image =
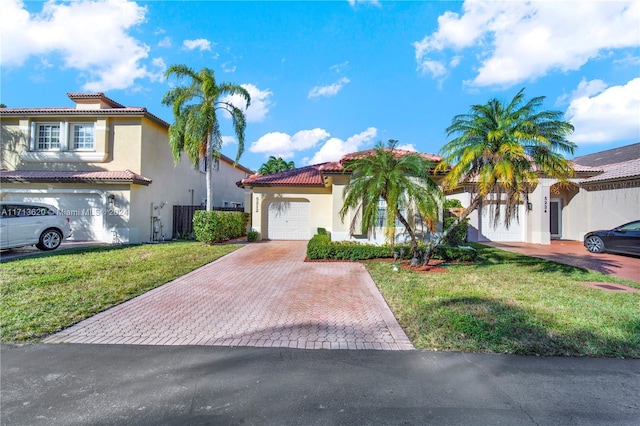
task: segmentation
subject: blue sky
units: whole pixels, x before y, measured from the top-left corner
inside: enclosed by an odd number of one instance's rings
[[[272,154],[302,165],[338,160],[343,154],[372,147],[379,140],[398,139],[403,147],[436,154],[447,139],[445,131],[454,115],[468,112],[471,104],[482,104],[493,98],[508,101],[523,87],[527,97],[546,96],[545,108],[562,111],[577,131],[569,138],[578,144],[577,156],[640,141],[640,2],[478,2],[304,1],[294,2],[85,0],[72,2],[0,0],[0,79],[0,101],[10,107],[50,107],[73,106],[66,92],[104,92],[108,97],[127,106],[143,107],[172,124],[171,110],[160,103],[163,95],[176,81],[162,78],[168,65],[184,64],[196,70],[206,67],[214,69],[217,80],[242,84],[252,94],[252,105],[245,111],[248,119],[244,153],[239,163],[255,170]],[[229,119],[223,118],[224,154],[234,158],[237,149]]]

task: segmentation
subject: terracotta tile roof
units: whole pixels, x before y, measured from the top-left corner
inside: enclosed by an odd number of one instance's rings
[[[370,155],[375,151],[372,149],[344,155],[338,162],[327,162],[263,176],[259,174],[255,174],[236,183],[240,187],[245,185],[252,186],[324,186],[324,174],[342,173],[344,170],[344,162],[360,158],[367,155]],[[422,154],[423,157],[433,161],[440,161],[441,157],[430,154]],[[414,151],[396,150],[397,155],[403,155],[416,153]]]
[[[104,102],[113,108],[126,108],[125,106],[109,98],[102,92],[95,93],[67,93],[68,97],[73,100],[94,99],[100,100]]]
[[[366,156],[371,155],[375,152],[375,149],[370,149],[347,154],[341,158],[340,162],[343,163],[347,161],[358,159]],[[438,162],[443,158],[437,155],[424,153],[420,153],[422,157],[426,159],[431,161]],[[416,151],[403,150],[399,149],[395,149],[394,152],[397,157],[404,155],[412,154],[416,154]]]
[[[569,161],[570,164],[574,171],[574,172],[579,173],[600,173],[604,170],[603,169],[602,167],[596,167],[584,166],[576,163],[572,161]]]
[[[604,173],[582,180],[581,183],[586,184],[595,182],[599,182],[611,180],[627,179],[629,178],[640,177],[640,159],[636,159],[628,161],[612,164],[604,165],[600,168],[604,170]]]
[[[31,116],[35,117],[44,116],[67,115],[88,117],[103,116],[142,116],[168,129],[170,124],[153,114],[143,107],[126,107],[114,101],[107,97],[102,93],[87,94],[81,93],[67,93],[68,97],[73,100],[90,99],[95,99],[100,100],[110,106],[110,108],[96,109],[80,109],[73,107],[33,108],[0,108],[0,116]]]
[[[326,162],[322,164],[303,167],[277,173],[267,175],[255,174],[236,183],[239,186],[249,185],[252,186],[324,186],[324,182],[322,174],[319,168]]]
[[[23,170],[11,171],[0,170],[0,182],[26,183],[49,182],[60,182],[64,183],[68,182],[97,183],[131,183],[141,185],[149,185],[153,180],[135,173],[128,169],[123,171],[50,171],[48,170],[40,171]]]

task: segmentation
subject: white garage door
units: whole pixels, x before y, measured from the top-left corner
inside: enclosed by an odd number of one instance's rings
[[[268,239],[275,240],[310,240],[310,203],[306,201],[291,201],[281,200],[279,201],[273,201],[268,204],[268,221],[267,226],[268,232]]]
[[[501,217],[500,222],[494,227],[491,218],[492,209],[486,206],[482,207],[484,208],[479,209],[481,214],[481,225],[479,241],[512,242],[524,242],[524,228],[523,224],[525,220],[524,210],[523,206],[518,206],[519,221],[513,218],[508,229],[504,225],[504,206],[501,206]]]
[[[37,202],[49,204],[61,209],[65,215],[69,217],[72,233],[70,240],[80,241],[99,240],[103,240],[103,219],[104,207],[102,199],[99,195],[91,193],[61,193],[49,192],[45,194],[39,193],[10,193],[5,196],[3,200],[14,201]]]

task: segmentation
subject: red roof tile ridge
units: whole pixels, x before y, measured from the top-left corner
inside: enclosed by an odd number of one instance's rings
[[[110,105],[111,107],[116,108],[126,108],[125,106],[113,100],[108,97],[102,92],[98,92],[94,93],[67,93],[68,97],[73,100],[88,99],[99,99]]]

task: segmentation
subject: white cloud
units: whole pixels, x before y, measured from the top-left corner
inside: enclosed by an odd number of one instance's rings
[[[377,133],[377,129],[373,127],[370,127],[362,132],[348,138],[344,141],[337,138],[332,138],[325,142],[323,146],[315,153],[311,159],[305,159],[306,164],[317,164],[325,162],[337,161],[346,154],[358,151],[362,149],[362,146],[366,144],[376,137]]]
[[[612,49],[630,48],[640,46],[640,27],[637,20],[640,15],[640,2],[633,1],[607,2],[602,1],[566,2],[500,2],[464,1],[462,14],[447,12],[438,18],[438,30],[414,43],[417,70],[440,77],[448,71],[444,67],[447,50],[451,50],[457,55],[465,48],[479,48],[481,52],[474,51],[482,60],[476,77],[466,83],[472,86],[500,86],[507,87],[543,76],[553,70],[568,71],[578,69],[587,62]]]
[[[172,41],[171,37],[167,36],[165,36],[158,42],[158,46],[164,48],[171,48],[172,46]]]
[[[206,50],[211,51],[211,43],[210,41],[206,39],[201,38],[199,39],[189,40],[185,40],[183,41],[183,45],[186,49],[191,50],[199,49],[200,51],[204,51]]]
[[[344,86],[350,82],[349,78],[343,77],[338,81],[330,85],[324,86],[316,86],[312,88],[308,95],[308,98],[321,97],[319,96],[331,97],[336,95]]]
[[[353,7],[354,7],[358,4],[360,4],[371,5],[380,7],[380,1],[378,0],[348,0],[349,4]]]
[[[236,66],[232,66],[229,62],[226,62],[222,64],[222,68],[223,72],[227,73],[231,73],[235,72],[237,68]]]
[[[337,64],[332,65],[330,68],[330,70],[338,74],[339,74],[348,69],[349,65],[349,61],[345,61],[345,62]]]
[[[222,145],[223,147],[229,145],[234,145],[238,143],[236,138],[233,136],[222,136]]]
[[[404,150],[409,151],[417,152],[417,150],[413,144],[401,144],[396,147],[396,149]]]
[[[150,78],[155,81],[157,70],[149,71],[143,62],[148,58],[150,47],[128,34],[132,29],[145,21],[147,8],[139,6],[136,2],[127,0],[103,0],[61,3],[51,1],[44,3],[41,13],[31,15],[24,7],[24,3],[18,0],[3,0],[0,18],[0,35],[1,65],[5,67],[21,67],[31,56],[44,56],[57,55],[61,58],[64,68],[73,68],[81,71],[86,80],[83,90],[102,91],[127,88],[133,85],[136,79]]]
[[[273,93],[267,89],[268,90],[261,90],[252,84],[241,84],[242,87],[247,90],[251,98],[251,102],[248,109],[246,107],[246,103],[240,95],[226,96],[220,99],[220,101],[229,102],[239,108],[245,110],[245,115],[247,122],[260,122],[266,117],[272,104],[270,99]],[[230,114],[226,117],[230,118]]]
[[[252,144],[249,150],[255,153],[263,153],[266,157],[271,155],[288,159],[294,156],[296,151],[302,151],[314,147],[319,142],[331,136],[326,130],[318,128],[308,130],[302,130],[296,133],[292,136],[286,133],[278,132],[273,132],[265,134]]]
[[[587,82],[583,80],[572,95],[570,104],[566,113],[565,118],[575,126],[575,132],[569,139],[579,144],[608,142],[622,140],[631,140],[635,142],[640,138],[640,78],[636,78],[621,86],[612,86],[607,88],[602,81],[598,80]]]

